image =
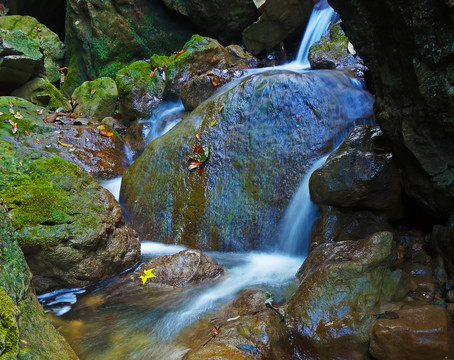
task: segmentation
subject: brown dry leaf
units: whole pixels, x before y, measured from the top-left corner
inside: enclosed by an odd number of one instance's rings
[[[150,79],[151,77],[152,79],[155,74],[158,68],[156,67],[151,71],[150,75]]]
[[[46,123],[53,123],[57,120],[57,116],[59,115],[56,114],[52,114],[54,115],[48,115],[43,117],[43,121]]]
[[[67,114],[66,117],[69,118],[76,119],[81,115],[79,114]]]
[[[219,77],[216,75],[208,75],[210,79],[213,86],[216,87],[220,85],[221,85],[221,81]]]
[[[37,144],[40,144],[40,142],[38,138],[35,139],[35,140]]]
[[[213,330],[213,333],[214,335],[218,335],[219,331],[219,330],[215,325],[212,330]]]
[[[61,142],[60,140],[57,140],[57,143],[62,146],[67,147],[73,147],[73,145]]]
[[[176,60],[179,56],[185,52],[184,48],[183,50],[180,51],[175,53],[176,56],[175,56],[174,60]]]
[[[24,134],[27,136],[29,136],[28,130],[27,132],[25,129]]]
[[[11,129],[13,134],[15,134],[17,132],[18,128],[18,123],[14,123],[10,118],[9,121],[10,125],[11,123]]]
[[[104,130],[100,130],[99,133],[101,135],[106,137],[110,137],[114,135],[115,134],[111,131]]]
[[[190,161],[188,168],[188,170],[191,170],[196,168],[203,164],[203,162],[194,161]]]

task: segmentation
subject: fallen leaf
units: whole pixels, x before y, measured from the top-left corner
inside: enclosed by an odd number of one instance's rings
[[[15,134],[17,132],[18,128],[18,123],[14,123],[10,118],[9,121],[10,125],[11,123],[11,129],[13,134]]]
[[[146,281],[150,278],[156,277],[153,273],[152,271],[155,270],[152,268],[150,269],[148,269],[144,270],[144,274],[139,277],[143,280],[143,285],[145,285]]]
[[[68,118],[76,119],[81,115],[79,114],[66,114],[65,116]]]
[[[0,112],[0,116],[4,115],[4,113],[2,112]]]
[[[211,75],[208,75],[210,79],[213,86],[216,87],[220,85],[221,83],[221,82],[220,78],[216,75],[209,74]]]
[[[62,141],[57,140],[57,143],[62,146],[67,147],[73,147],[73,145],[61,142]]]
[[[43,117],[43,121],[46,123],[53,123],[57,120],[57,116],[59,115],[56,114],[51,114],[53,115],[48,115]]]
[[[111,131],[104,130],[100,130],[99,133],[101,135],[106,137],[110,137],[114,135],[115,134]]]
[[[36,109],[37,115],[43,115],[43,109]]]
[[[356,55],[356,52],[352,43],[350,42],[348,42],[348,47],[347,45],[348,51],[349,53],[353,55]]]
[[[35,139],[35,140],[37,144],[40,144],[40,142],[38,138]]]
[[[215,326],[213,326],[213,333],[214,335],[218,335],[219,331],[217,327]]]
[[[195,135],[195,136],[198,141],[201,141],[198,133]]]
[[[98,125],[97,129],[102,130],[106,130],[106,126],[103,124],[99,126]]]
[[[219,110],[219,114],[224,110],[224,106],[222,105]]]
[[[112,117],[117,120],[119,120],[121,118],[121,114],[118,112],[114,112],[116,113],[112,114]]]
[[[31,115],[30,112],[26,111],[26,114]]]
[[[180,51],[175,53],[176,57],[175,55],[174,61],[175,60],[186,51],[183,49],[181,50]]]
[[[11,107],[10,106],[9,112],[13,115],[15,115],[14,109]]]
[[[217,116],[211,121],[210,126],[210,127],[214,126],[217,121]]]
[[[37,27],[34,27],[34,30],[38,32],[41,32],[41,28]]]
[[[188,167],[188,170],[191,170],[196,168],[203,164],[202,162],[192,161],[191,161]]]
[[[158,68],[156,66],[150,73],[150,78],[154,78],[153,77],[155,74]]]
[[[27,136],[29,136],[28,130],[27,132],[25,129],[24,134]]]
[[[209,157],[210,153],[210,147],[208,146],[204,146],[199,144],[194,146],[192,152],[188,157],[189,164],[188,169],[191,170],[198,167],[204,163],[206,162]]]

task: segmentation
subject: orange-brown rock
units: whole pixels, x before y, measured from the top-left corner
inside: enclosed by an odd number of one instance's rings
[[[383,319],[377,320],[371,330],[371,335],[369,352],[375,358],[379,360],[426,360],[451,359],[452,354],[453,338],[449,315],[444,307],[435,305],[425,305],[427,306],[414,307],[398,311],[399,319]]]
[[[155,276],[147,280],[146,284],[164,284],[179,287],[179,286],[194,285],[209,280],[213,280],[224,274],[224,269],[214,260],[198,250],[185,250],[176,254],[163,256],[151,259],[143,265],[140,272],[136,274],[137,279],[142,274],[144,269],[152,269]]]

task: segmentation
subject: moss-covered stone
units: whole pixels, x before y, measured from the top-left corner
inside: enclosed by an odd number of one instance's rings
[[[69,360],[75,360],[77,357],[61,335],[53,327],[47,319],[30,284],[32,276],[25,261],[24,256],[15,239],[13,231],[2,203],[0,209],[0,333],[0,359],[4,359]]]
[[[134,119],[149,117],[152,111],[162,100],[162,95],[164,83],[158,70],[150,77],[154,68],[149,62],[143,61],[137,61],[120,70],[117,74],[115,80],[117,85],[119,97],[119,108],[121,115],[121,121],[128,126]]]
[[[0,163],[0,196],[10,210],[9,215],[20,246],[23,250],[34,276],[34,283],[40,293],[57,287],[78,287],[103,279],[134,264],[139,258],[139,243],[132,230],[124,225],[119,207],[110,193],[103,189],[87,174],[77,166],[63,158],[0,140],[0,148],[2,155]]]
[[[69,0],[67,6],[66,36],[65,41],[67,48],[67,58],[70,69],[62,90],[66,96],[70,96],[73,90],[84,81],[91,80],[101,76],[109,76],[114,77],[117,72],[127,64],[140,59],[148,58],[153,54],[165,55],[180,49],[194,31],[191,27],[174,14],[170,13],[159,0],[140,0],[136,1],[128,0],[120,2],[89,0]]]
[[[39,106],[49,108],[50,110],[54,110],[61,107],[64,111],[71,111],[71,106],[66,98],[59,92],[57,88],[46,79],[42,78],[36,78],[31,80],[11,93],[12,96],[16,96],[27,100]]]
[[[128,168],[123,177],[121,194],[130,218],[135,227],[144,237],[170,243],[181,243],[204,249],[243,250],[273,246],[279,232],[278,226],[291,197],[297,188],[304,174],[315,160],[331,148],[335,137],[356,121],[371,116],[372,97],[368,93],[353,86],[349,77],[342,73],[329,71],[300,74],[288,72],[273,72],[248,77],[233,87],[204,102],[169,132],[149,144],[139,159]],[[210,146],[210,156],[199,176],[197,170],[188,171],[187,157],[198,142],[196,133],[202,144]],[[352,112],[350,100],[362,105]],[[348,101],[344,104],[337,99],[340,94]],[[210,126],[216,117],[216,122]]]
[[[14,15],[9,16],[4,16],[0,17],[0,28],[7,30],[19,30],[23,32],[33,39],[36,39],[39,43],[44,55],[44,65],[47,77],[51,83],[54,83],[60,81],[60,73],[57,68],[61,67],[64,58],[65,48],[63,42],[61,42],[58,36],[43,24],[39,23],[36,19],[30,16]]]
[[[82,113],[100,121],[104,118],[112,115],[115,111],[118,94],[117,85],[113,79],[106,77],[102,77],[91,81],[85,82],[75,90],[72,96],[72,100],[77,104],[74,110],[77,113]]]

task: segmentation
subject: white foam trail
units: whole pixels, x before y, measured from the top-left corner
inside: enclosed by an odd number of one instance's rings
[[[114,196],[117,201],[119,200],[120,190],[122,177],[121,176],[112,179],[100,182],[100,185],[111,192]]]
[[[177,245],[159,243],[157,242],[148,241],[145,241],[141,242],[141,253],[144,255],[150,255],[154,256],[169,255],[177,253],[186,249],[185,247]]]

